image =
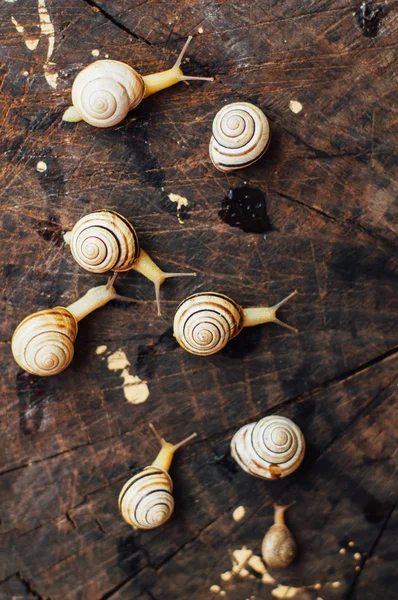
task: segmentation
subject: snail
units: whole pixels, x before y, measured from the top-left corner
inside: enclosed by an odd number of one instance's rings
[[[190,353],[204,356],[213,354],[224,348],[229,341],[240,333],[243,327],[248,327],[270,322],[277,323],[289,329],[297,332],[296,329],[279,320],[276,316],[276,311],[298,292],[294,292],[272,307],[259,307],[243,308],[229,297],[219,293],[208,292],[195,294],[184,300],[177,309],[174,320],[174,335],[179,344]]]
[[[47,376],[58,374],[68,367],[73,358],[74,352],[74,344],[78,331],[78,322],[95,310],[103,306],[111,300],[118,299],[124,301],[135,301],[117,294],[113,286],[115,275],[107,284],[92,288],[82,297],[66,308],[58,307],[42,310],[27,317],[17,326],[12,339],[12,352],[15,360],[24,370],[34,375]]]
[[[63,120],[69,122],[85,121],[91,125],[102,128],[110,127],[119,123],[125,118],[128,112],[134,108],[145,98],[161,90],[169,87],[181,81],[198,80],[213,81],[213,77],[197,77],[184,75],[181,69],[181,63],[192,36],[189,36],[173,68],[146,76],[142,76],[130,66],[122,62],[114,60],[99,60],[89,65],[77,74],[72,87],[72,106],[67,109],[63,115]]]
[[[301,430],[294,422],[287,418],[279,415],[273,415],[264,418],[257,422],[247,424],[236,432],[231,441],[231,455],[243,470],[256,477],[268,479],[277,479],[285,477],[295,471],[300,465],[304,457],[305,449],[305,441]]]
[[[268,148],[270,140],[270,128],[268,119],[258,107],[248,102],[238,102],[224,106],[215,116],[212,127],[212,135],[209,146],[209,154],[214,166],[221,171],[227,172],[248,166],[261,158]]]
[[[282,506],[274,504],[274,523],[264,537],[262,544],[262,555],[265,562],[270,568],[283,568],[289,566],[296,556],[297,552],[297,546],[291,532],[285,524],[284,513],[289,506]]]
[[[116,212],[109,210],[100,210],[85,216],[76,223],[67,238],[73,257],[80,266],[86,270],[95,273],[103,273],[109,271],[121,272],[133,269],[139,272],[149,279],[154,283],[158,315],[160,315],[160,286],[167,278],[183,276],[196,276],[196,273],[165,273],[157,266],[145,251],[140,248],[136,231],[128,220]]]
[[[152,464],[126,482],[120,493],[118,503],[120,512],[125,521],[135,529],[152,529],[165,523],[170,517],[174,509],[174,500],[172,495],[173,485],[169,472],[174,453],[177,449],[198,435],[194,433],[177,444],[173,445],[160,436],[154,426],[150,424],[151,429],[161,444],[161,449]]]

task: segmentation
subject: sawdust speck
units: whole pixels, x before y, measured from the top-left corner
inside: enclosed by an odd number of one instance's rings
[[[234,510],[232,516],[234,521],[238,522],[244,518],[246,512],[244,506],[241,505]]]
[[[128,368],[130,365],[125,353],[121,350],[119,350],[108,356],[107,361],[108,369],[115,371],[120,370],[122,371],[120,375],[123,380],[123,389],[124,395],[127,401],[133,404],[139,404],[145,402],[149,396],[149,389],[147,383],[135,375],[131,375]]]

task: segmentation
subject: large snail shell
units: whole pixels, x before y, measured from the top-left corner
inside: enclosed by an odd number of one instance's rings
[[[174,334],[179,344],[190,353],[198,355],[210,355],[219,351],[234,337],[240,332],[243,326],[243,313],[241,307],[228,297],[217,293],[194,294],[181,303],[176,312],[174,320]]]
[[[70,363],[74,354],[74,343],[78,329],[77,323],[73,315],[66,308],[58,307],[51,309],[43,310],[27,317],[17,326],[12,339],[12,352],[17,363],[27,372],[41,376],[48,376],[57,374],[64,370]]]
[[[297,548],[296,543],[290,531],[286,525],[278,524],[274,524],[265,535],[262,544],[262,556],[267,565],[272,568],[281,568],[286,567],[295,559],[297,552]]]
[[[122,62],[113,60],[99,60],[86,67],[77,75],[72,88],[72,98],[73,104],[81,114],[83,119],[90,124],[99,127],[110,127],[122,121],[130,110],[140,103],[145,93],[145,85],[143,79],[133,68]]]
[[[210,141],[209,150],[210,157],[215,167],[221,171],[229,171],[245,167],[256,161],[265,153],[270,141],[270,129],[268,119],[260,109],[251,103],[243,102],[238,102],[223,107],[214,118],[212,129],[213,134]]]
[[[87,215],[78,221],[73,228],[70,239],[70,247],[74,258],[83,269],[96,273],[102,273],[110,270],[123,271],[130,269],[138,257],[140,250],[137,235],[132,225],[123,217],[114,211],[102,210]]]
[[[242,469],[248,473],[257,477],[269,479],[277,479],[287,476],[298,468],[304,458],[305,448],[305,441],[302,433],[298,426],[289,419],[278,415],[273,415],[262,419],[256,423],[251,423],[242,427],[234,436],[231,442],[231,454]]]
[[[169,519],[174,509],[174,500],[172,494],[173,485],[169,474],[161,468],[149,466],[129,480],[122,489],[119,496],[119,509],[126,522],[135,528],[142,529],[151,529],[161,525]]]

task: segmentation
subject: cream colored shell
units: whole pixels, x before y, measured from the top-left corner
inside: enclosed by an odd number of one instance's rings
[[[241,307],[228,297],[217,293],[194,294],[181,303],[176,312],[174,320],[174,335],[179,344],[190,353],[198,355],[211,355],[224,348],[227,343],[240,332],[243,326],[243,313]]]
[[[229,171],[245,167],[253,163],[263,155],[268,147],[270,139],[270,126],[267,118],[259,108],[249,102],[237,102],[223,107],[214,118],[212,129],[213,134],[210,141],[209,150],[210,157],[215,167],[221,171]]]
[[[102,210],[87,215],[78,221],[73,228],[70,238],[70,246],[73,257],[81,267],[90,272],[99,273],[110,271],[124,271],[130,269],[139,256],[140,249],[137,235],[132,225],[122,216],[115,212],[107,210]]]
[[[129,480],[122,489],[119,496],[119,509],[125,521],[133,527],[140,529],[151,529],[159,526],[166,522],[170,517],[174,509],[174,500],[172,494],[173,486],[171,478],[166,471],[158,467],[149,466]]]
[[[305,449],[305,442],[302,432],[294,422],[287,418],[277,415],[273,415],[264,418],[256,423],[251,423],[242,427],[234,436],[231,442],[231,453],[233,457],[243,470],[254,476],[267,479],[278,479],[289,475],[299,467],[304,457]]]
[[[100,60],[91,64],[77,74],[72,89],[72,98],[73,104],[78,110],[85,121],[93,126],[102,127],[109,127],[117,124],[123,120],[129,111],[139,104],[145,95],[145,85],[142,77],[132,68],[123,62],[112,60]]]
[[[27,317],[17,326],[12,339],[12,352],[17,363],[27,372],[41,376],[48,376],[57,374],[64,370],[70,363],[74,354],[74,343],[78,329],[77,323],[73,315],[66,308],[58,307],[52,309],[42,310]]]
[[[267,565],[272,568],[283,568],[288,566],[294,559],[296,557],[297,549],[296,543],[290,531],[286,525],[278,524],[274,524],[268,531],[263,539],[262,546],[262,556]]]

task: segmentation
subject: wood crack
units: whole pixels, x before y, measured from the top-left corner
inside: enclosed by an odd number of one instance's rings
[[[142,41],[148,45],[152,47],[152,43],[150,41],[139,35],[130,29],[119,20],[103,8],[97,4],[94,0],[84,0],[84,2],[93,8],[98,11],[109,21],[124,32],[138,40]]]
[[[380,542],[384,532],[392,516],[397,505],[397,501],[392,507],[383,524],[379,532],[374,541],[368,554],[364,558],[364,559],[360,565],[360,570],[355,575],[351,585],[345,597],[345,600],[350,600],[355,593],[359,578],[363,572],[367,561],[372,557],[379,542]]]

